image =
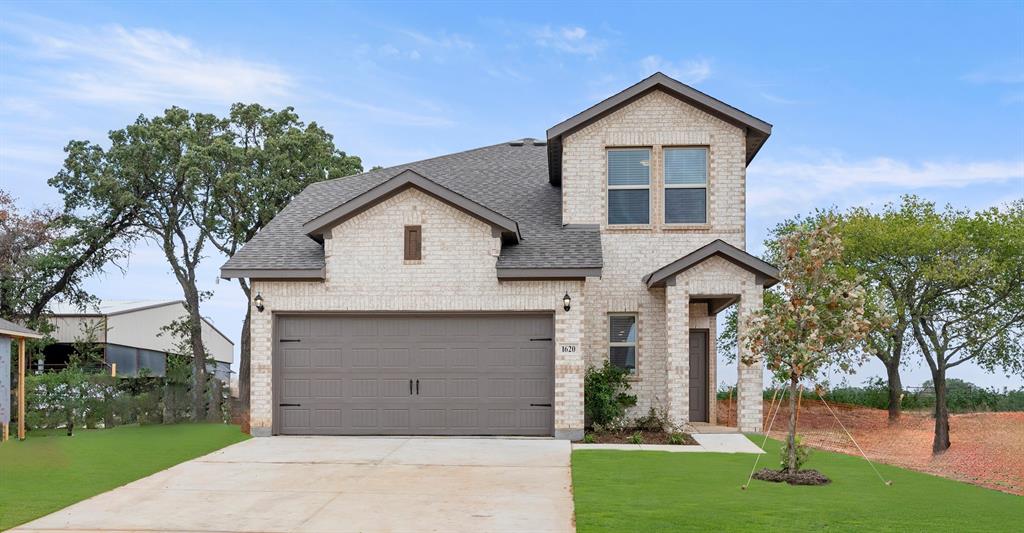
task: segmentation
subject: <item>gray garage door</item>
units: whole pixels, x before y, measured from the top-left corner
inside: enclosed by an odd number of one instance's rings
[[[278,316],[277,320],[275,374],[276,429],[279,434],[360,435],[551,435],[553,431],[553,344],[552,317],[540,315],[476,315]]]

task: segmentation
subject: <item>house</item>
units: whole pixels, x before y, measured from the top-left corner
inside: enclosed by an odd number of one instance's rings
[[[251,421],[253,435],[308,434],[538,435],[580,440],[584,429],[584,369],[609,361],[632,372],[632,388],[640,399],[633,415],[662,408],[676,424],[715,420],[715,315],[735,303],[742,319],[760,306],[763,289],[779,281],[777,269],[745,252],[745,169],[771,133],[771,125],[659,73],[548,129],[546,140],[523,139],[310,185],[222,267],[222,277],[251,279],[254,297],[252,314]],[[761,429],[762,367],[740,365],[738,380],[738,426],[746,432]]]
[[[43,364],[49,367],[62,367],[66,364],[76,342],[89,341],[102,348],[106,364],[116,363],[118,375],[134,376],[144,369],[151,375],[164,376],[167,354],[176,352],[176,341],[174,336],[161,330],[174,321],[186,318],[187,313],[183,300],[129,300],[121,301],[107,300],[84,310],[64,303],[53,305],[45,318],[56,328],[51,335],[58,342],[44,349],[45,360]],[[234,352],[233,342],[204,317],[202,326],[204,344],[215,362],[209,369],[213,375],[227,383]]]

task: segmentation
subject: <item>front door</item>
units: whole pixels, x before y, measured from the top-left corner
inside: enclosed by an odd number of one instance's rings
[[[709,422],[708,409],[709,396],[708,392],[709,380],[709,331],[705,329],[690,329],[689,337],[689,421],[694,422]]]

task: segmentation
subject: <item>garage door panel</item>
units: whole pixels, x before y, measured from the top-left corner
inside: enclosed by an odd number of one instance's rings
[[[415,315],[333,316],[278,316],[276,324],[279,338],[291,341],[278,344],[278,403],[293,403],[299,406],[278,406],[278,432],[286,434],[503,435],[550,435],[552,430],[552,409],[529,404],[552,404],[553,362],[552,323],[551,316],[525,315]],[[410,394],[410,380],[419,381],[419,394]]]
[[[316,348],[310,349],[311,355],[311,363],[313,368],[334,369],[338,369],[343,368],[343,350],[339,348]]]

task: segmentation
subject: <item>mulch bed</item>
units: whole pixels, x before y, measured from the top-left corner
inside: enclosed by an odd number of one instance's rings
[[[830,483],[829,479],[818,471],[812,469],[800,470],[796,472],[791,472],[787,470],[776,470],[765,468],[755,473],[752,478],[772,482],[785,482],[792,485],[825,485]]]
[[[587,432],[595,438],[594,443],[607,444],[632,444],[629,439],[639,430],[624,430],[620,431],[606,431],[594,433]],[[670,434],[663,431],[658,431],[645,430],[639,431],[643,437],[643,444],[670,444],[669,439]],[[689,433],[680,433],[683,437],[683,445],[698,445],[698,443]]]

